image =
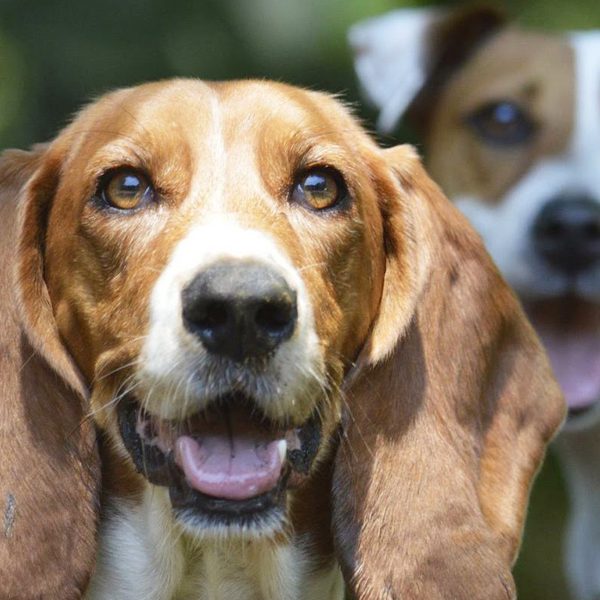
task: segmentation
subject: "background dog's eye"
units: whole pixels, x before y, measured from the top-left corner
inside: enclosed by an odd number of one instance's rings
[[[139,172],[131,169],[127,169],[121,170],[109,175],[101,189],[101,196],[104,201],[111,206],[121,210],[132,210],[141,207],[153,199],[155,192],[145,176]]]
[[[536,124],[523,108],[514,102],[507,100],[485,104],[467,117],[467,122],[475,131],[478,135],[488,142],[499,145],[514,145],[524,143],[532,137],[536,130]]]
[[[314,210],[318,211],[334,207],[340,203],[346,196],[346,187],[340,174],[336,170],[324,169],[315,169],[305,172],[295,181],[292,192],[292,201],[303,204]]]

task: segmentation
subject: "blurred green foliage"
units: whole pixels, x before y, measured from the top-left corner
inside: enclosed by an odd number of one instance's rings
[[[422,3],[387,0],[141,0],[0,0],[0,147],[28,145],[51,138],[84,103],[110,89],[159,78],[187,76],[215,79],[264,77],[342,93],[348,100],[362,107],[345,41],[347,28],[357,20],[398,7]],[[551,456],[539,477],[534,490],[524,545],[516,571],[521,600],[567,600],[561,564],[561,533],[564,526],[567,503],[556,463]],[[543,29],[560,30],[600,27],[600,2],[596,0],[518,0],[508,0],[499,4],[523,24]],[[363,106],[359,111],[371,123],[372,113]]]
[[[28,144],[51,137],[84,102],[112,88],[164,77],[187,76],[215,79],[266,77],[338,91],[354,86],[350,60],[345,45],[345,29],[356,19],[392,8],[390,0],[374,0],[370,2],[313,0],[206,0],[199,2],[176,0],[104,0],[74,2],[70,0],[0,0],[0,146]]]

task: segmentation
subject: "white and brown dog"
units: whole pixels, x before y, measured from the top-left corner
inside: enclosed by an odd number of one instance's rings
[[[495,11],[482,8],[450,13],[434,10],[401,10],[358,24],[349,32],[359,78],[370,99],[380,110],[379,129],[390,133],[405,113],[424,138],[429,171],[453,201],[471,219],[506,278],[518,292],[545,344],[570,408],[570,417],[558,444],[571,495],[572,512],[568,538],[567,561],[572,586],[578,598],[599,598],[600,590],[600,30],[561,36],[536,33],[507,24]]]
[[[29,152],[6,152],[0,160],[0,303],[5,320],[0,332],[1,364],[0,498],[4,504],[4,527],[0,532],[0,596],[7,598],[79,598],[84,590],[92,600],[342,600],[346,589],[356,599],[503,600],[516,596],[510,570],[518,549],[530,484],[549,441],[564,417],[564,403],[540,342],[474,231],[423,171],[411,147],[380,150],[343,106],[328,95],[264,81],[212,82],[174,80],[113,92],[85,109],[52,143]],[[100,433],[101,483],[90,421]]]

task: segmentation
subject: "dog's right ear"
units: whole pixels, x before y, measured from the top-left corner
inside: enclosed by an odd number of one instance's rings
[[[486,39],[505,25],[506,20],[503,14],[493,7],[476,6],[449,12],[442,9],[401,9],[356,24],[349,31],[348,38],[354,54],[355,68],[361,85],[368,98],[380,112],[377,125],[379,130],[385,133],[391,132],[404,114],[408,113],[411,121],[420,129],[424,129],[440,91],[452,75]]]
[[[88,409],[86,387],[59,335],[44,278],[44,253],[46,225],[61,167],[60,154],[56,147],[37,146],[31,152],[7,151],[0,156],[0,309],[4,317],[0,337],[0,509],[3,519],[0,523],[0,596],[13,598],[81,598],[94,566],[100,473],[95,433],[91,420],[85,418]]]
[[[21,323],[33,347],[74,391],[84,400],[87,396],[86,387],[76,366],[61,342],[44,278],[44,259],[46,227],[53,198],[62,165],[62,152],[58,144],[36,146],[32,152],[10,151],[4,155],[3,161],[13,172],[13,187],[17,187],[19,200],[19,230],[18,249],[15,266],[15,280]]]

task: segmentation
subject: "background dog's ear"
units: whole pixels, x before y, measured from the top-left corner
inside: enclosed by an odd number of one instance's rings
[[[0,588],[2,597],[37,598],[80,598],[94,565],[100,469],[93,424],[84,416],[87,409],[86,388],[58,333],[44,277],[44,244],[47,220],[60,167],[58,157],[45,147],[37,147],[31,152],[8,151],[0,157],[0,298],[3,321],[0,343],[3,349],[0,362],[0,509],[3,519],[0,523]]]
[[[380,131],[390,133],[407,111],[411,120],[419,129],[424,129],[441,90],[452,75],[488,37],[505,25],[505,16],[495,8],[483,6],[475,6],[448,12],[442,9],[400,9],[357,24],[350,29],[348,37],[355,56],[355,68],[360,82],[368,98],[380,112],[377,125]]]
[[[542,348],[514,296],[496,270],[475,233],[430,180],[412,152],[402,147],[384,151],[385,160],[395,173],[395,178],[382,173],[387,240],[388,262],[381,309],[346,392],[346,409],[340,446],[336,455],[333,482],[333,535],[346,580],[356,598],[414,598],[466,600],[490,600],[515,597],[514,584],[510,570],[518,551],[531,482],[542,460],[546,446],[564,417],[565,405]],[[408,295],[405,281],[411,281],[412,292]]]

